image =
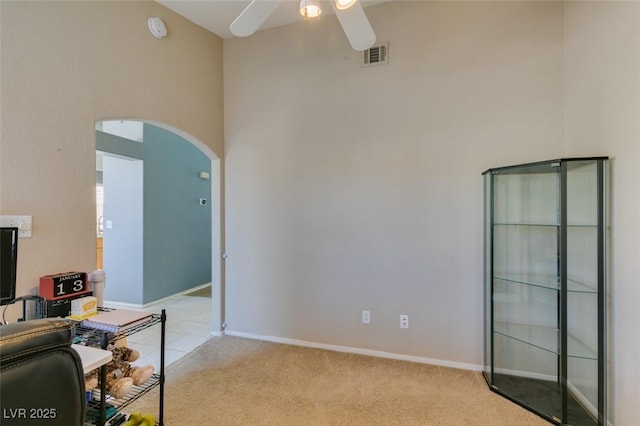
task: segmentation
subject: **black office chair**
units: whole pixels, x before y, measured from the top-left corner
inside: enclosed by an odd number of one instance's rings
[[[74,327],[71,322],[57,318],[46,318],[8,324],[0,327],[0,423],[4,426],[36,426],[40,425],[83,426],[86,408],[85,401],[85,386],[83,369],[79,354],[70,346],[74,335]]]

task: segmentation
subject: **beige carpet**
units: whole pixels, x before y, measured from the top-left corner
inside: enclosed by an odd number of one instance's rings
[[[548,425],[546,421],[490,391],[480,373],[415,363],[390,360],[225,336],[210,340],[168,368],[165,392],[165,424],[169,426],[234,425],[489,425],[495,426]],[[158,412],[158,387],[127,408],[129,412],[140,411],[154,414]]]

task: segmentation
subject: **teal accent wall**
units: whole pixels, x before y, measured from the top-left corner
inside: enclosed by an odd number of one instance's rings
[[[211,282],[211,234],[211,179],[201,179],[198,175],[201,170],[211,174],[211,161],[198,148],[176,134],[152,125],[144,124],[144,304],[197,286]],[[207,205],[199,205],[200,197],[207,200]]]
[[[143,160],[143,224],[143,290],[141,304],[148,303],[211,282],[212,253],[211,242],[211,180],[198,177],[201,171],[211,174],[211,163],[209,158],[193,145],[176,134],[153,125],[144,124],[144,143],[132,141],[96,130],[96,148],[100,151]],[[207,199],[207,205],[200,205],[200,198]]]

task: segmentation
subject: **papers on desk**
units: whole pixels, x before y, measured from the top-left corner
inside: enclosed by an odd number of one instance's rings
[[[115,333],[144,322],[148,321],[152,314],[147,312],[143,312],[124,309],[117,309],[112,311],[100,313],[88,319],[83,320],[80,325],[83,327],[90,328]]]

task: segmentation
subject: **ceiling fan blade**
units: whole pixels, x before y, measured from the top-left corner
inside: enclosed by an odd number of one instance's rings
[[[234,20],[230,26],[230,30],[233,35],[241,37],[251,36],[278,7],[280,0],[252,0],[251,2],[238,17]]]
[[[376,40],[376,36],[359,1],[347,9],[343,10],[337,9],[334,1],[331,1],[332,6],[339,21],[353,49],[357,51],[363,51],[373,46]]]

